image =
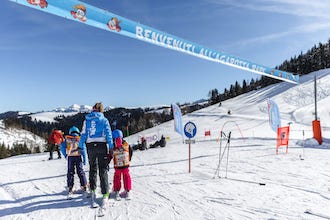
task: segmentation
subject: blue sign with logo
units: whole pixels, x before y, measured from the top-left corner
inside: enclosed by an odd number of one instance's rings
[[[192,122],[187,122],[184,127],[184,132],[186,137],[191,138],[192,138],[196,135],[197,131],[197,129],[196,125]]]

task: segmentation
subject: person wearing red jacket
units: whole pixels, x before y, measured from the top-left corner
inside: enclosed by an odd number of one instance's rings
[[[64,140],[63,134],[62,131],[58,130],[55,128],[54,128],[48,139],[48,142],[51,146],[50,151],[50,155],[49,160],[52,160],[53,158],[53,151],[56,150],[58,154],[58,159],[61,159],[60,147],[59,147]]]

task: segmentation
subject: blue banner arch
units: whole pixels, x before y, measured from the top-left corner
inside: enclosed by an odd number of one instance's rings
[[[252,72],[292,83],[299,84],[299,75],[295,75],[291,73],[271,68],[231,55],[205,47],[195,43],[155,29],[120,16],[77,0],[10,0],[10,1],[30,7],[49,13],[89,25],[108,31],[126,36],[163,47],[181,52],[204,59]]]

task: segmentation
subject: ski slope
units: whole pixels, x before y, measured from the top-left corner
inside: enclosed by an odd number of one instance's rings
[[[191,173],[188,172],[188,145],[182,143],[182,137],[174,132],[173,120],[126,138],[131,143],[135,143],[140,136],[151,136],[163,134],[169,138],[166,147],[150,149],[143,151],[134,151],[130,170],[132,178],[132,201],[123,200],[112,203],[103,219],[197,219],[323,219],[330,215],[329,207],[330,203],[330,107],[329,103],[330,99],[330,69],[316,72],[318,79],[318,116],[320,117],[324,141],[320,146],[312,137],[311,123],[314,118],[313,73],[303,77],[301,85],[294,85],[284,82],[251,92],[223,102],[220,108],[217,104],[184,116],[183,123],[193,121],[197,127],[196,143],[191,145]],[[0,160],[0,219],[97,219],[97,210],[89,208],[89,201],[77,192],[71,201],[66,200],[66,159],[47,161],[48,153],[31,155],[24,155]],[[269,127],[266,98],[271,98],[278,104],[283,127],[289,123],[291,128],[288,154],[285,154],[285,147],[280,148],[279,155],[275,155],[276,135]],[[223,150],[226,146],[231,150],[225,153],[220,165],[219,174],[216,173],[219,162],[220,144]],[[226,135],[231,131],[232,137],[229,145],[224,139],[218,140],[221,129]],[[111,163],[108,180],[112,181],[114,171]],[[212,137],[204,137],[204,132],[209,130]],[[79,189],[79,180],[75,176],[75,187]],[[98,201],[100,203],[101,195],[98,187]],[[231,110],[232,114],[228,116],[227,111]],[[88,176],[88,164],[85,169]]]

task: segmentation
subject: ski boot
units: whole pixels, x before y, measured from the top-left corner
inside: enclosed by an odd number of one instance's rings
[[[129,190],[127,190],[125,194],[125,199],[127,200],[131,200],[131,198]]]
[[[67,199],[70,200],[72,199],[73,193],[73,188],[71,187],[69,187],[68,192]]]
[[[101,205],[98,211],[98,216],[101,217],[105,215],[106,210],[108,206],[108,204],[109,194],[104,194],[103,196]]]
[[[119,192],[120,191],[115,191],[114,198],[115,200],[120,201],[121,199]]]
[[[97,208],[98,206],[96,202],[96,195],[94,191],[92,191],[91,194],[91,208]]]

